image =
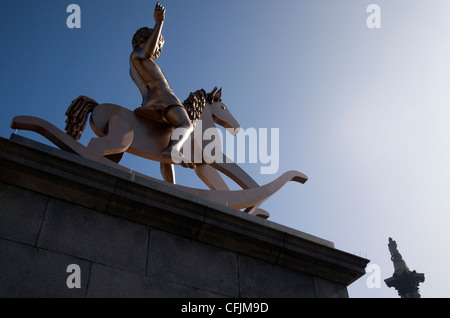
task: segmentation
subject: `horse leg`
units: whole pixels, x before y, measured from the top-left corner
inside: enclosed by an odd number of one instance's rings
[[[119,162],[123,154],[130,146],[134,137],[134,131],[126,120],[116,115],[112,115],[108,122],[107,131],[107,135],[104,137],[96,138],[92,138],[86,149],[88,154],[94,156],[103,156],[117,163]]]
[[[222,154],[222,162],[214,162],[210,165],[215,169],[216,169],[223,173],[239,185],[242,189],[247,189],[260,187],[259,186],[254,179],[249,176],[240,166],[235,163],[224,154]]]
[[[165,181],[170,183],[175,184],[175,173],[173,164],[163,163],[161,163],[160,166],[161,175]]]
[[[255,188],[259,187],[259,185],[241,168],[235,163],[228,159],[224,153],[222,163],[214,163],[214,168],[212,167],[210,168],[216,171],[215,169],[219,170],[225,174],[229,177],[244,189]],[[261,218],[266,219],[270,217],[270,213],[263,209],[259,209],[259,205],[245,209],[244,212]]]
[[[198,177],[212,190],[218,190],[229,191],[229,188],[225,182],[216,169],[207,164],[203,164],[205,165],[200,165],[195,167],[195,171]]]
[[[253,206],[255,207],[248,208],[244,210],[244,212],[250,214],[250,215],[254,215],[261,218],[266,219],[267,219],[270,217],[270,213],[263,209],[259,209],[259,207],[257,206]]]

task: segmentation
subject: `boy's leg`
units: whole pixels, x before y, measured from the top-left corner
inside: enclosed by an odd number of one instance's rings
[[[193,127],[188,115],[186,111],[183,107],[179,106],[174,106],[169,109],[166,114],[166,119],[175,129],[179,128],[183,129],[183,135],[177,140],[173,140],[171,139],[167,148],[163,150],[161,154],[164,158],[179,161],[181,161],[183,166],[187,165],[192,168],[195,166],[191,163],[189,163],[189,158],[185,158],[181,151],[182,147],[193,131]]]

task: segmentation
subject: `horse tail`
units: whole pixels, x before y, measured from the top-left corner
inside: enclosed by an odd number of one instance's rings
[[[76,140],[79,140],[85,128],[89,115],[94,109],[98,104],[95,100],[85,96],[80,96],[72,101],[71,105],[68,108],[65,115],[67,116],[65,130],[67,134]]]

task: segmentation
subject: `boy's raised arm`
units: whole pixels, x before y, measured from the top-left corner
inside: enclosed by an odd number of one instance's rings
[[[151,35],[144,45],[143,52],[145,58],[152,58],[155,54],[157,50],[158,46],[158,42],[160,37],[163,24],[165,17],[165,8],[157,1],[154,12],[155,26],[153,31]]]

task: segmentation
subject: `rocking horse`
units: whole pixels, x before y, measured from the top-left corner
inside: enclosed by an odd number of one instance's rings
[[[161,163],[161,169],[163,177],[167,184],[182,191],[237,209],[244,209],[244,212],[266,219],[271,215],[258,207],[288,182],[293,181],[304,183],[308,180],[307,176],[297,171],[288,171],[271,183],[261,186],[242,169],[222,152],[220,156],[224,159],[219,162],[212,161],[203,152],[204,147],[203,140],[194,137],[189,139],[191,150],[191,159],[195,164],[194,171],[210,190],[196,189],[175,184],[173,164],[181,164],[160,156],[161,152],[168,144],[173,128],[169,125],[143,117],[128,109],[114,104],[99,104],[94,100],[84,96],[80,96],[72,102],[67,111],[66,133],[45,120],[30,116],[16,116],[10,125],[14,129],[30,130],[40,134],[62,149],[116,168],[123,166],[118,165],[125,152]],[[202,136],[205,130],[215,128],[215,123],[227,128],[232,128],[230,132],[238,133],[239,125],[222,100],[222,89],[215,88],[208,94],[202,89],[190,94],[183,104],[195,126],[192,136]],[[87,147],[78,142],[85,128],[90,114],[90,127],[99,138],[92,138]],[[219,173],[219,171],[238,184],[243,190],[231,191]],[[201,150],[201,162],[193,156]],[[168,170],[172,173],[172,179],[166,175]],[[195,125],[200,119],[202,124]],[[201,129],[201,133],[195,131]]]

